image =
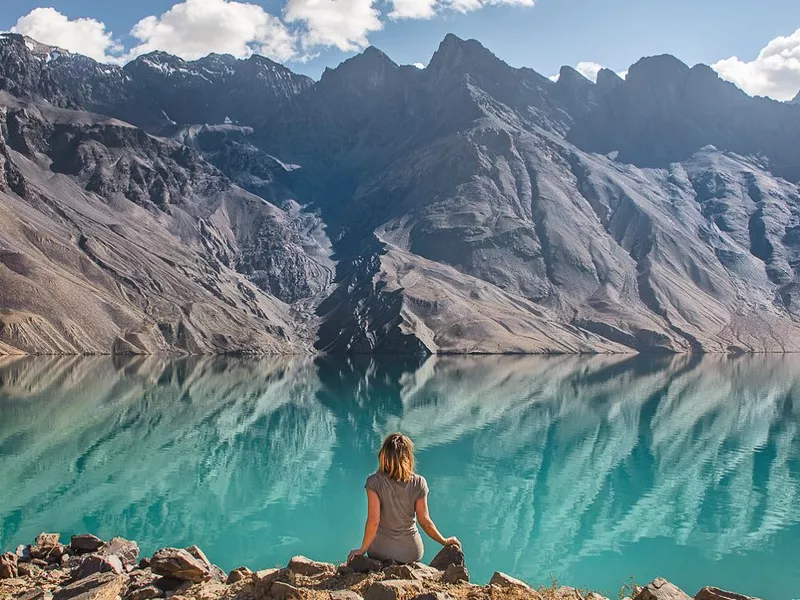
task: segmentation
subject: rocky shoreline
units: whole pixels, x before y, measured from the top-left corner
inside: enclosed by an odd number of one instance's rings
[[[294,556],[285,567],[270,568],[254,572],[244,566],[227,573],[209,561],[199,547],[163,548],[148,558],[141,558],[137,543],[118,537],[107,542],[91,534],[72,536],[68,545],[61,543],[59,534],[41,533],[33,543],[0,556],[0,600],[152,600],[160,598],[184,600],[609,600],[598,593],[555,584],[537,589],[507,574],[495,572],[487,586],[471,584],[463,552],[457,547],[444,547],[429,564],[387,565],[366,557],[359,557],[348,563],[337,565],[312,560],[302,556]],[[643,587],[633,585],[622,589],[630,594],[622,600],[693,600],[690,596],[666,580],[658,578]],[[694,596],[694,600],[760,600],[712,587],[705,587]]]

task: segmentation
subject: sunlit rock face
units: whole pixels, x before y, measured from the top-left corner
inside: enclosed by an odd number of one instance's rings
[[[96,327],[74,304],[68,284],[58,287],[57,303],[70,309],[38,305],[35,282],[16,293],[28,310],[3,326],[0,351],[64,352],[158,350],[247,352],[318,351],[354,354],[664,352],[779,352],[800,350],[799,301],[800,217],[798,105],[750,97],[701,64],[691,68],[670,56],[646,57],[633,66],[625,80],[602,70],[596,84],[565,67],[556,83],[528,69],[510,67],[477,42],[447,35],[425,69],[399,65],[372,47],[312,81],[258,56],[242,61],[216,54],[190,63],[164,53],[150,53],[121,68],[45,49],[13,34],[0,37],[0,84],[9,116],[0,131],[0,188],[7,213],[30,212],[40,230],[63,224],[60,212],[76,203],[105,205],[97,228],[144,227],[139,246],[164,248],[170,262],[146,268],[150,290],[127,269],[109,271],[92,312],[102,315]],[[181,321],[174,297],[159,298],[159,311],[148,321],[145,307],[118,299],[114,286],[132,287],[126,276],[154,297],[188,277],[178,295],[191,297],[199,317],[182,321],[191,341],[176,340]],[[17,276],[37,262],[23,227],[8,227],[3,246],[25,248],[5,261]],[[85,258],[70,244],[47,256],[66,269]],[[48,113],[46,132],[17,115],[22,98],[30,114]],[[53,105],[73,109],[70,128],[52,118]],[[220,340],[210,330],[213,319],[230,321]],[[123,243],[106,242],[105,253],[120,261]],[[198,250],[187,260],[174,259],[188,240]],[[122,197],[159,218],[129,213]],[[226,268],[236,272],[223,283],[212,282]],[[68,226],[68,234],[80,241],[81,228]]]

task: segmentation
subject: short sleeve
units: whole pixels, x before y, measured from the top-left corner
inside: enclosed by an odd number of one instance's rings
[[[364,486],[367,490],[371,490],[378,494],[380,487],[380,481],[377,473],[373,473],[367,478]]]
[[[427,496],[429,492],[429,488],[426,479],[422,476],[418,476],[419,479],[418,484],[418,494],[417,499],[419,499]]]

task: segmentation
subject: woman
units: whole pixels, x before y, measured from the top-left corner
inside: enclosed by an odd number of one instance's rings
[[[414,473],[415,462],[412,440],[399,433],[392,433],[384,441],[378,455],[379,469],[367,478],[365,486],[368,500],[368,513],[361,547],[350,552],[348,561],[367,552],[370,557],[386,562],[409,563],[420,560],[424,551],[423,544],[416,523],[435,541],[443,545],[461,545],[456,537],[444,538],[430,518],[427,499],[428,487],[425,478]]]

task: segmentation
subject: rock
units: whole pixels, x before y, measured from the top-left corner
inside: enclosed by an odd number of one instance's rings
[[[91,553],[97,551],[106,544],[105,542],[97,536],[90,534],[72,535],[69,546],[72,551],[77,554]]]
[[[555,589],[552,596],[553,600],[584,600],[579,591],[575,588],[567,586],[562,586],[556,589]],[[601,598],[598,594],[595,600],[599,600]]]
[[[421,581],[441,580],[443,573],[439,570],[419,562],[416,562],[411,565],[413,569],[413,574],[415,578]]]
[[[27,561],[31,561],[30,549],[30,545],[18,545],[15,552],[17,556],[19,562]]]
[[[302,593],[300,589],[288,583],[280,581],[275,581],[270,588],[270,592],[273,598],[277,600],[290,600],[302,597]]]
[[[451,564],[446,568],[442,579],[445,583],[454,584],[464,582],[469,582],[469,575],[468,571],[464,565],[459,565]]]
[[[65,551],[65,546],[59,543],[60,534],[42,533],[38,535],[35,542],[30,548],[30,556],[35,559],[45,560],[48,562],[58,562]]]
[[[608,598],[596,592],[589,592],[585,598],[585,600],[609,600]],[[626,600],[624,597],[623,600]],[[627,600],[630,600],[629,597]]]
[[[733,592],[726,591],[718,588],[709,586],[702,589],[695,596],[694,600],[760,600],[760,599]]]
[[[120,537],[115,537],[102,547],[100,553],[108,555],[115,555],[119,558],[123,565],[133,565],[137,562],[140,550],[137,543]]]
[[[634,600],[692,600],[689,596],[675,585],[660,577],[658,577],[651,582],[635,595]]]
[[[96,573],[109,572],[117,574],[122,574],[125,570],[121,561],[116,555],[91,554],[82,556],[81,563],[73,570],[73,575],[76,580],[85,578]]]
[[[150,567],[150,559],[145,557],[139,560],[139,568],[142,569],[146,569]]]
[[[444,547],[440,550],[429,564],[430,566],[443,572],[449,565],[465,565],[465,558],[462,548],[456,545],[449,545]]]
[[[211,569],[212,565],[202,550],[196,545],[193,545],[185,549],[187,552],[195,558],[201,561],[209,569]]]
[[[418,581],[408,580],[386,580],[373,583],[367,588],[364,597],[365,600],[398,600],[418,595],[423,591],[422,586]]]
[[[16,578],[18,575],[18,558],[16,554],[12,553],[6,553],[0,556],[0,579],[5,579]]]
[[[122,576],[109,572],[107,573],[97,573],[86,578],[70,584],[58,590],[53,596],[53,600],[68,600],[72,599],[89,600],[116,600],[121,593],[126,579]]]
[[[232,570],[226,579],[226,583],[230,585],[251,577],[253,573],[249,568],[245,567],[239,567],[239,568]]]
[[[196,583],[202,582],[211,578],[211,573],[207,566],[184,549],[166,548],[156,552],[151,559],[150,568],[154,573]]]
[[[394,565],[384,568],[383,571],[384,575],[389,579],[406,579],[404,580],[416,579],[414,576],[413,569],[409,564],[401,564],[399,565]]]
[[[19,576],[24,577],[29,577],[34,578],[39,576],[42,571],[41,567],[29,562],[19,562],[18,565],[18,570]]]
[[[429,592],[417,595],[410,600],[451,600],[451,596],[445,592],[439,591],[434,592]]]
[[[365,555],[361,555],[355,557],[345,565],[353,572],[356,573],[367,573],[375,571],[381,571],[383,566],[381,562]]]
[[[330,592],[330,596],[331,600],[363,600],[362,596],[355,592],[354,591],[345,589],[346,590],[335,590]]]
[[[294,573],[307,576],[312,576],[324,574],[332,574],[337,569],[333,564],[314,561],[303,556],[294,556],[288,563],[287,568]]]
[[[129,593],[125,596],[125,600],[151,600],[156,598],[160,598],[164,596],[164,592],[159,588],[154,585],[150,585],[135,590]]]
[[[183,580],[167,576],[162,576],[153,580],[152,584],[161,590],[166,593],[173,592],[180,588],[185,582]]]
[[[45,590],[42,588],[37,587],[37,588],[32,589],[17,597],[16,600],[52,600],[53,596],[50,592]]]
[[[540,599],[540,595],[527,584],[520,580],[498,571],[493,574],[493,575],[489,583],[490,585],[522,591],[528,594],[533,594],[534,597]]]
[[[280,578],[282,579],[292,577],[285,569],[275,568],[257,571],[251,575],[251,580],[255,589],[256,596],[260,598],[269,595],[271,591],[272,584]]]

